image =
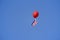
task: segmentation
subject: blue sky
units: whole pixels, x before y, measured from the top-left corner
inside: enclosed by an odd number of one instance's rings
[[[60,40],[60,0],[0,0],[0,25],[1,23],[0,28],[0,40]],[[39,12],[39,17],[37,18],[38,24],[33,28],[31,25],[32,21],[33,23],[34,18],[32,17],[32,13],[36,10],[40,11]]]

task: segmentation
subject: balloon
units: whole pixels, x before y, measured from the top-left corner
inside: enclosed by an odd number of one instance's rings
[[[39,16],[39,12],[38,11],[34,11],[33,13],[33,17],[36,18]]]
[[[34,11],[32,15],[33,15],[34,19],[33,24],[32,22],[32,26],[35,26],[38,22],[37,23],[36,19],[39,15],[39,12],[38,11]]]

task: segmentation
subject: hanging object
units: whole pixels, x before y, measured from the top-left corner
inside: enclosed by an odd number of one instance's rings
[[[34,19],[33,24],[32,22],[32,26],[35,26],[38,22],[36,20],[39,15],[39,12],[38,11],[34,11],[32,15]]]

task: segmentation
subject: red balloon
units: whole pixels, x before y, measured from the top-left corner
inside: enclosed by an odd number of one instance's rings
[[[33,13],[33,17],[36,18],[39,16],[39,12],[38,11],[34,11]]]

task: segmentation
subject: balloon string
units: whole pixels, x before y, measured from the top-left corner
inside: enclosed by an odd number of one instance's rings
[[[34,20],[36,21],[36,17]]]

